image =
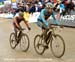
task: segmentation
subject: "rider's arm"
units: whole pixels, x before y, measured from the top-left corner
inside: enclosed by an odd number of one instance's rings
[[[18,17],[14,17],[13,20],[17,27],[19,28],[19,23],[18,25],[16,18]]]
[[[48,23],[45,19],[44,10],[42,10],[41,13],[41,18],[44,24],[48,27]]]
[[[25,19],[23,20],[26,25],[29,31],[31,28],[28,26],[30,25],[28,23]]]
[[[59,25],[60,23],[60,22],[56,20],[54,13],[52,13],[53,21],[55,24]]]

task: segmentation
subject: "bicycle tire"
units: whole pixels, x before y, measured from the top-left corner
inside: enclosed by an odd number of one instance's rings
[[[54,50],[52,46],[54,45],[53,43],[53,38],[52,40],[50,44],[51,48],[51,50],[54,56],[58,58],[60,58],[64,55],[65,51],[65,43],[63,38],[58,34],[55,35],[51,38],[55,37],[54,38],[59,37],[62,43],[63,47],[62,53],[58,55],[54,52],[55,48]],[[55,43],[57,41],[54,42]],[[59,53],[61,52],[57,52]],[[58,46],[57,45],[57,47],[58,47]],[[60,49],[61,49],[61,48],[60,47]],[[57,50],[58,51],[60,50]]]
[[[30,41],[28,35],[24,33],[22,33],[22,36],[20,41],[20,47],[23,52],[26,52],[29,49],[30,42],[29,42]],[[24,39],[24,42],[22,41],[23,40],[23,36],[25,39]],[[22,46],[24,46],[24,48]],[[23,42],[23,44],[22,43]],[[27,39],[27,40],[26,40]],[[25,43],[24,42],[25,42]],[[24,44],[24,45],[23,45]]]
[[[42,55],[44,53],[45,50],[45,47],[44,46],[42,46],[42,43],[41,43],[41,45],[39,44],[40,41],[36,41],[37,39],[38,38],[41,39],[41,42],[42,42],[42,38],[41,38],[41,35],[37,34],[34,39],[34,48],[35,50],[39,55]],[[39,47],[41,47],[42,46],[43,49],[42,49],[42,51],[39,50]],[[37,42],[37,45],[36,45],[36,42]],[[38,47],[38,50],[37,50]],[[38,51],[39,50],[39,51]]]
[[[10,38],[9,37],[10,45],[12,49],[15,49],[16,48],[16,45],[17,43],[13,45],[12,44],[13,41],[16,42],[15,33],[12,33],[10,34]],[[14,36],[14,38],[11,37]],[[15,39],[13,40],[13,39]]]

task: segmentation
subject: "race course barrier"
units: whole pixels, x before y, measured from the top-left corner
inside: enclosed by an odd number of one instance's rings
[[[64,15],[66,16],[61,16],[61,18],[59,22],[61,23],[59,24],[63,24],[65,26],[70,26],[68,27],[72,26],[70,27],[75,27],[75,15]],[[32,14],[26,13],[24,13],[24,17],[27,21],[28,20],[29,23],[37,22],[37,19],[40,13],[41,12],[36,12]],[[7,18],[13,18],[13,15],[11,14],[0,14],[0,17]],[[49,19],[48,19],[51,24],[54,24],[52,20],[53,20],[51,16]],[[56,15],[55,14],[55,16],[56,16]]]

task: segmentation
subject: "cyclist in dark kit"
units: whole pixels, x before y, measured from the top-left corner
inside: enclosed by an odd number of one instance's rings
[[[20,25],[20,22],[24,21],[25,24],[28,29],[28,30],[32,30],[31,29],[28,24],[29,23],[25,20],[24,15],[25,14],[21,11],[20,10],[18,14],[14,16],[13,21],[14,29],[16,37],[17,35],[17,29],[18,31],[22,29]]]

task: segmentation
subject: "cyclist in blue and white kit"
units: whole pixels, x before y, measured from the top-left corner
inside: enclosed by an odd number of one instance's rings
[[[47,3],[45,8],[41,10],[41,12],[38,18],[38,22],[37,23],[40,28],[42,28],[43,32],[44,30],[43,34],[47,33],[47,30],[45,29],[49,28],[49,22],[46,20],[52,15],[54,23],[58,24],[60,23],[56,20],[53,10],[53,4],[51,3]],[[47,46],[46,41],[45,42],[45,46]]]

